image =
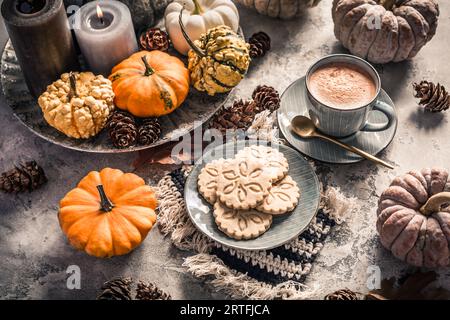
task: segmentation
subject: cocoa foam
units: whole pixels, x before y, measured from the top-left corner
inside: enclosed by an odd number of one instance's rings
[[[367,72],[356,66],[345,63],[332,63],[323,66],[314,71],[309,77],[308,86],[311,93],[318,101],[328,106],[340,109],[354,109],[369,104],[375,97],[377,90],[376,84],[371,76]]]

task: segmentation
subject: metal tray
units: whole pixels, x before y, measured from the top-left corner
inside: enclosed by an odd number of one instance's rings
[[[122,149],[115,148],[109,140],[107,132],[103,131],[94,138],[82,140],[73,139],[66,136],[47,124],[36,99],[29,93],[22,73],[10,40],[8,40],[1,58],[1,83],[6,102],[11,108],[15,116],[29,129],[37,135],[50,142],[67,148],[85,152],[104,153],[117,153],[130,152],[153,148],[178,139],[210,119],[219,108],[226,103],[234,91],[212,97],[191,87],[190,92],[186,100],[179,108],[169,115],[160,118],[162,132],[160,140],[150,145],[133,147]]]

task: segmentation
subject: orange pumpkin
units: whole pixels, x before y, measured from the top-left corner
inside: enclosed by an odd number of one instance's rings
[[[60,202],[59,220],[61,228],[73,246],[79,250],[83,250],[90,255],[98,257],[108,257],[127,254],[141,243],[156,222],[155,210],[157,203],[154,192],[150,186],[146,185],[143,179],[132,173],[124,173],[118,169],[105,168],[100,172],[92,171],[80,181],[77,187],[69,192]]]
[[[109,78],[112,82],[112,87],[115,94],[115,103],[118,108],[128,111],[138,117],[159,117],[170,113],[180,106],[187,97],[189,89],[189,72],[181,60],[164,52],[155,50],[150,52],[144,51],[136,53],[113,68],[112,73]]]

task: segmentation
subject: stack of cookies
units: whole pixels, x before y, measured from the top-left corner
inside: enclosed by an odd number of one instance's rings
[[[283,154],[277,150],[270,147],[258,145],[253,145],[238,152],[233,159],[223,159],[215,160],[205,165],[198,176],[198,188],[203,197],[214,207],[213,212],[217,226],[223,232],[230,237],[239,240],[256,238],[268,230],[272,224],[273,216],[281,215],[292,211],[298,204],[300,192],[296,182],[287,174],[289,167],[288,162]]]

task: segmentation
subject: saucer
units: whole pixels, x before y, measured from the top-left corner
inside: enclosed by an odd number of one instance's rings
[[[360,156],[350,152],[334,144],[318,138],[304,139],[296,135],[291,129],[290,124],[292,119],[298,115],[308,116],[308,112],[306,107],[309,102],[306,91],[305,77],[302,77],[291,84],[282,95],[281,100],[281,105],[277,113],[279,127],[283,135],[292,146],[303,154],[320,161],[341,164],[358,162],[364,159]],[[397,115],[396,115],[390,126],[384,130],[376,132],[360,131],[350,136],[338,139],[343,142],[361,149],[373,155],[377,154],[386,148],[394,138],[396,132],[398,121]],[[386,117],[381,111],[371,111],[369,118],[370,122],[375,123],[386,123]],[[379,99],[395,109],[394,104],[386,92],[382,88]]]

